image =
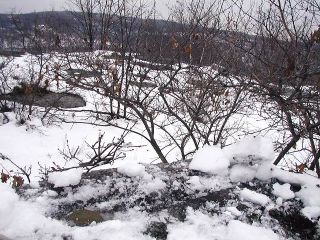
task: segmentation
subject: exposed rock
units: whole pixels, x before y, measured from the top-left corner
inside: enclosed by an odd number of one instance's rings
[[[67,220],[69,220],[73,222],[76,226],[85,226],[89,225],[94,222],[98,223],[103,221],[104,220],[100,213],[96,211],[86,210],[88,209],[83,209],[81,210],[77,210],[73,211],[70,215],[67,216]]]
[[[151,222],[148,227],[144,234],[146,234],[156,239],[157,240],[166,240],[167,238],[168,233],[167,230],[167,225],[165,223],[161,222]]]
[[[311,239],[316,239],[314,238],[317,234],[317,228],[316,226],[317,224],[311,221],[307,218],[303,216],[300,212],[293,208],[294,209],[288,210],[283,210],[271,209],[269,212],[270,216],[278,220],[279,224],[286,230],[288,234],[291,233],[297,234],[302,239],[308,240]]]
[[[31,95],[19,94],[11,93],[3,95],[0,95],[0,100],[5,100],[17,102],[22,104],[31,105],[42,107],[49,107],[70,108],[74,108],[86,106],[86,103],[82,97],[78,95],[70,93],[57,93],[49,91],[47,93],[43,94],[29,94]]]
[[[145,165],[146,176],[129,177],[122,174],[113,169],[94,171],[83,175],[79,185],[74,188],[67,187],[58,195],[50,200],[50,211],[48,215],[54,218],[62,220],[68,213],[73,212],[70,217],[76,220],[75,224],[83,226],[95,221],[97,222],[110,219],[117,219],[117,216],[124,214],[132,210],[142,212],[150,217],[150,221],[146,226],[145,234],[160,240],[167,238],[167,225],[173,222],[181,222],[188,221],[188,209],[205,212],[206,214],[234,219],[242,222],[273,229],[282,236],[294,240],[318,240],[320,236],[317,229],[317,224],[307,219],[301,215],[302,203],[297,199],[286,200],[283,205],[276,205],[277,197],[272,192],[275,179],[265,182],[255,179],[247,183],[233,183],[228,176],[218,176],[190,170],[187,162],[178,162],[168,165]],[[245,188],[268,196],[271,202],[266,206],[262,206],[253,202],[240,200],[240,191]],[[79,216],[79,209],[97,209],[98,212],[92,213],[94,217],[89,219],[87,210]],[[236,214],[229,211],[230,207],[240,212]],[[30,198],[22,190],[21,195]],[[45,183],[42,191],[47,191]],[[31,197],[36,197],[33,191]],[[115,216],[109,218],[105,216]]]

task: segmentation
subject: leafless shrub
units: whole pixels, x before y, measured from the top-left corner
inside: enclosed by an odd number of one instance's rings
[[[14,177],[13,175],[14,179],[15,182],[12,184],[15,184],[15,187],[19,187],[22,183],[23,185],[23,179],[17,176],[21,175],[26,177],[29,183],[30,183],[31,179],[30,178],[32,172],[32,168],[31,166],[27,167],[21,167],[15,163],[15,162],[5,155],[1,153],[0,154],[0,159],[3,159],[1,160],[6,161],[13,165],[17,170],[18,171],[16,175]]]
[[[65,149],[59,149],[60,154],[62,155],[66,163],[72,161],[72,162],[76,161],[78,164],[72,167],[68,167],[60,166],[56,164],[52,167],[50,171],[64,171],[75,168],[84,168],[88,172],[93,169],[99,167],[107,165],[112,165],[115,161],[123,159],[126,155],[125,153],[128,149],[134,147],[125,143],[125,139],[127,135],[130,131],[127,130],[122,133],[120,137],[116,138],[114,137],[111,142],[106,143],[104,137],[105,133],[99,134],[97,141],[92,144],[86,143],[88,151],[91,153],[87,153],[85,157],[80,156],[80,145],[75,148],[71,148],[68,140],[67,140]]]

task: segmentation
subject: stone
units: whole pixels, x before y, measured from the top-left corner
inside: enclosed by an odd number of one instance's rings
[[[144,234],[146,234],[156,239],[157,240],[166,240],[167,238],[168,233],[167,231],[167,227],[166,223],[160,222],[151,222],[148,227]]]
[[[99,223],[104,221],[103,217],[101,216],[99,212],[95,211],[87,210],[88,209],[83,209],[81,210],[77,210],[73,211],[70,215],[67,216],[67,220],[71,221],[77,226],[85,226],[89,225],[94,222]]]

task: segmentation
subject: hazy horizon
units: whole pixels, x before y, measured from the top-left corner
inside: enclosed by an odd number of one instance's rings
[[[68,0],[0,0],[0,13],[4,14],[7,13],[27,13],[47,11],[61,11],[68,10]],[[168,10],[167,5],[169,0],[160,1],[156,1],[156,6],[158,14],[158,18],[168,18]],[[152,4],[154,0],[146,0]],[[170,1],[171,3],[174,1]]]

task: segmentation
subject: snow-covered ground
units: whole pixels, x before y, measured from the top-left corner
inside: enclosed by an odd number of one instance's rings
[[[88,145],[93,144],[102,132],[105,136],[104,141],[109,142],[115,137],[119,137],[123,131],[115,127],[75,123],[57,122],[53,124],[43,124],[38,117],[44,109],[36,107],[34,117],[24,124],[20,124],[14,113],[5,113],[10,121],[0,126],[0,152],[11,159],[21,167],[31,167],[31,186],[18,194],[8,183],[0,183],[0,233],[12,239],[133,239],[156,239],[146,232],[151,222],[166,222],[167,239],[172,240],[188,239],[245,240],[257,239],[268,240],[279,240],[289,238],[283,229],[272,224],[267,211],[274,208],[290,208],[290,201],[301,199],[303,206],[300,213],[315,223],[319,230],[320,202],[320,180],[310,174],[298,174],[285,171],[272,165],[275,155],[272,141],[279,138],[276,130],[265,132],[267,137],[251,135],[244,137],[245,133],[265,128],[269,123],[260,119],[254,112],[245,117],[235,115],[231,122],[240,121],[245,129],[230,141],[235,143],[223,148],[219,146],[204,146],[194,154],[191,163],[182,163],[181,179],[169,179],[173,176],[149,163],[161,163],[148,141],[132,132],[125,139],[127,146],[124,159],[102,168],[117,168],[115,174],[94,182],[82,180],[83,169],[74,169],[64,172],[49,173],[48,180],[52,188],[39,187],[38,181],[42,176],[39,169],[55,167],[72,167],[79,163],[74,160],[66,161],[61,152],[69,147],[74,150],[79,146],[78,159],[86,160],[91,153]],[[152,214],[140,206],[134,206],[139,196],[143,197],[150,196],[158,205],[160,200],[152,194],[166,192],[168,188],[179,190],[183,188],[189,195],[200,197],[212,192],[233,188],[232,193],[236,197],[223,206],[219,206],[213,201],[206,201],[205,207],[196,209],[189,205],[185,210],[185,217],[183,222],[164,210]],[[60,206],[72,205],[76,209],[76,202],[82,202],[81,207],[90,207],[103,212],[105,221],[82,227],[72,226],[66,219],[54,216]],[[8,67],[16,70],[10,73],[25,79],[29,73],[30,54],[15,59]],[[239,201],[249,208],[263,212],[261,221],[248,222],[239,206]],[[276,179],[280,182],[273,183],[269,193],[250,188],[254,181],[261,181],[267,185],[271,179]],[[86,109],[95,109],[96,96],[80,90],[73,90],[87,101]],[[20,171],[8,161],[0,160],[0,170],[11,175]],[[116,205],[121,203],[123,195],[131,205],[124,210],[115,212],[111,218],[105,212],[114,209]],[[81,120],[87,117],[83,112],[73,114],[69,112],[58,112],[69,120]],[[168,153],[167,158],[170,163],[179,159],[179,153],[176,148]],[[68,86],[61,83],[57,88],[54,84],[50,87],[53,91],[64,91]],[[118,192],[117,198],[105,199],[113,191]],[[134,126],[135,130],[143,133],[143,128],[139,123]],[[102,199],[94,204],[89,204],[91,198]],[[293,192],[292,186],[301,186],[301,190]],[[125,120],[118,120],[119,124],[126,124]],[[11,81],[12,87],[18,82]],[[133,190],[131,195],[124,194]],[[58,58],[49,61],[58,62]],[[69,186],[79,185],[73,189]],[[214,210],[221,207],[218,212]],[[156,138],[162,138],[161,134]],[[132,185],[132,189],[127,189]]]
[[[23,125],[19,125],[19,119],[16,118],[15,114],[7,113],[10,122],[0,126],[0,152],[12,159],[21,167],[27,167],[32,166],[32,170],[31,179],[35,181],[39,180],[39,171],[40,165],[44,167],[57,167],[55,166],[68,167],[72,166],[76,163],[71,161],[67,162],[59,152],[67,149],[67,143],[73,150],[80,146],[79,158],[85,160],[89,150],[87,146],[92,144],[97,140],[100,133],[104,133],[104,141],[109,142],[115,137],[119,137],[123,131],[113,126],[98,126],[87,124],[79,124],[71,122],[92,122],[86,112],[81,112],[81,110],[93,110],[97,108],[97,104],[106,101],[96,94],[91,92],[73,88],[61,80],[58,86],[54,80],[55,65],[58,65],[61,69],[71,67],[75,69],[80,69],[85,66],[76,60],[68,65],[63,55],[56,55],[44,54],[42,59],[49,66],[54,66],[49,68],[42,81],[48,80],[50,82],[48,89],[57,92],[67,91],[81,95],[86,101],[86,107],[78,108],[76,113],[60,111],[55,113],[60,117],[72,123],[66,123],[58,121],[52,125],[51,120],[45,120],[44,125],[39,119],[45,110],[44,108],[34,106],[34,117]],[[19,57],[13,58],[9,65],[3,70],[8,76],[9,80],[8,85],[11,89],[21,81],[28,81],[32,74],[36,74],[39,70],[39,63],[40,59],[29,54]],[[126,142],[132,146],[140,146],[126,152],[125,160],[137,162],[156,163],[160,162],[155,152],[148,142],[143,138],[135,134],[129,134],[126,138]],[[260,119],[257,113],[251,112],[245,117],[242,115],[234,115],[230,120],[230,124],[238,123],[242,125],[241,130],[230,137],[229,144],[242,138],[248,132],[255,132],[268,126],[268,122]],[[161,147],[167,146],[168,150],[165,151],[167,160],[171,162],[181,159],[180,152],[176,149],[170,149],[165,135],[163,131],[156,129],[156,136],[159,140]],[[279,136],[276,131],[270,131],[261,133],[266,134],[275,141]],[[2,167],[8,171],[15,170],[9,162],[2,162]],[[134,126],[134,130],[143,134],[145,131],[144,127],[139,123]],[[166,126],[169,132],[180,131],[179,126]],[[167,116],[163,115],[159,115],[156,120],[161,123],[166,121]],[[238,152],[243,151],[244,147],[234,145]],[[125,121],[119,120],[116,124],[127,126]],[[178,77],[182,83],[184,76],[184,70]],[[68,57],[72,58],[76,58],[78,54],[75,53]],[[151,71],[148,73],[150,76],[158,74]],[[101,53],[97,51],[93,54],[99,57]],[[274,147],[264,145],[262,148],[267,148]],[[257,149],[254,151],[261,151],[264,149]],[[115,162],[115,166],[122,163]],[[87,60],[91,59],[89,55]],[[248,142],[247,147],[251,144]],[[248,137],[248,141],[252,141]],[[219,161],[223,164],[223,160]],[[110,64],[113,64],[112,59]],[[46,121],[50,122],[48,125]]]
[[[155,239],[147,233],[148,226],[155,221],[166,224],[167,239],[177,240],[197,238],[207,240],[211,239],[222,240],[254,239],[275,240],[287,239],[288,234],[268,216],[268,211],[279,208],[290,208],[290,199],[301,199],[305,207],[300,211],[308,218],[316,222],[320,214],[319,210],[320,206],[320,180],[310,176],[287,172],[279,169],[271,170],[270,159],[257,154],[254,159],[260,159],[252,166],[247,162],[236,163],[233,167],[240,165],[244,168],[254,169],[254,177],[258,179],[261,168],[266,169],[265,165],[269,165],[269,171],[265,172],[264,178],[286,179],[286,184],[275,183],[271,185],[273,190],[269,198],[260,188],[250,190],[242,185],[234,185],[230,178],[230,166],[216,165],[223,174],[211,171],[215,168],[209,163],[207,169],[201,169],[205,174],[190,176],[187,168],[194,168],[194,162],[206,162],[210,159],[214,160],[217,153],[227,158],[227,154],[217,148],[205,148],[196,153],[197,157],[190,164],[184,163],[180,166],[171,168],[176,170],[172,176],[157,166],[124,163],[113,173],[101,177],[97,182],[89,179],[82,182],[81,186],[73,189],[66,187],[63,193],[40,187],[26,188],[20,197],[9,184],[0,183],[0,210],[1,216],[7,216],[0,219],[0,232],[13,239],[107,239]],[[170,195],[166,196],[165,192],[184,189],[185,193],[197,199],[222,190],[230,191],[230,199],[214,200],[208,199],[201,208],[186,207],[185,216],[183,222],[170,212],[170,207],[180,203],[177,199],[169,204],[162,205],[161,194],[164,198],[173,197]],[[68,210],[62,210],[67,206],[72,206],[71,209],[85,206],[103,213],[106,220],[100,223],[92,223],[88,226],[82,227],[73,226],[64,218],[58,217],[59,221],[51,217],[60,212],[68,213]],[[56,187],[68,185],[76,185],[80,182],[73,177],[78,176],[77,172],[69,172],[69,178],[64,171],[48,178]],[[247,210],[240,210],[241,203],[246,205],[255,212],[262,214],[263,221],[247,222]],[[111,209],[115,210],[120,202],[127,204],[123,210],[112,212],[112,216],[108,216]],[[145,205],[138,199],[152,196],[154,203]],[[294,193],[290,188],[291,184],[298,184],[302,185],[301,190]],[[241,182],[254,186],[253,180],[244,175]],[[228,151],[228,157],[239,156],[238,151],[232,152]],[[261,147],[260,143],[265,141],[257,141],[254,146],[250,145],[254,149]],[[163,210],[152,210],[152,206],[162,206]],[[247,151],[243,154],[251,154],[254,152]],[[271,184],[267,181],[261,184]],[[224,200],[228,201],[223,205]]]

